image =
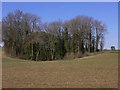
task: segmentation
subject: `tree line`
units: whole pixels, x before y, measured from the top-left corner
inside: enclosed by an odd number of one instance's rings
[[[6,54],[11,56],[13,57],[17,57],[19,58],[32,60],[36,61],[40,60],[44,61],[49,60],[63,59],[66,57],[71,57],[71,55],[75,57],[73,58],[80,57],[86,53],[96,52],[98,51],[102,51],[104,46],[104,37],[106,29],[106,26],[100,21],[87,16],[78,16],[70,20],[64,22],[59,20],[53,22],[47,23],[43,23],[41,22],[41,18],[35,15],[29,13],[25,13],[19,10],[17,10],[15,11],[10,13],[5,17],[2,20],[2,26],[3,34],[2,38],[4,42],[4,49]]]

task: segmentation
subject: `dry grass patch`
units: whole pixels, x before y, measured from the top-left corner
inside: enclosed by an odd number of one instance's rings
[[[116,53],[111,53],[107,52],[105,53],[100,54],[93,56],[88,57],[90,58],[85,58],[81,59],[79,58],[72,60],[68,60],[50,61],[43,61],[37,62],[31,61],[27,61],[16,59],[8,58],[3,56],[3,81],[2,79],[3,88],[8,88],[6,87],[13,88],[37,88],[68,88],[66,87],[71,88],[117,88],[118,86],[118,54]]]

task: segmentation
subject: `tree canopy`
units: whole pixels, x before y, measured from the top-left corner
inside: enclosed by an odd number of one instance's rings
[[[50,60],[62,59],[67,56],[74,55],[74,57],[79,57],[87,52],[88,53],[99,51],[102,51],[104,46],[104,39],[105,31],[107,30],[105,24],[104,24],[100,21],[87,16],[78,16],[68,21],[60,21],[60,20],[48,23],[43,23],[41,22],[41,18],[35,15],[29,13],[25,13],[19,10],[14,11],[16,12],[10,13],[7,16],[3,18],[2,23],[3,37],[5,53],[11,56],[26,59],[32,60],[36,61],[41,60],[43,61]]]

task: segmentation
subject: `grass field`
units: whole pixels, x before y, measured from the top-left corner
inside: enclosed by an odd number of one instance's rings
[[[118,54],[116,53],[105,52],[105,53],[98,54],[94,56],[90,56],[85,58],[79,58],[72,60],[67,60],[49,61],[39,61],[41,62],[28,61],[17,59],[10,58],[3,55],[2,61],[3,59],[2,74],[2,87],[5,88],[48,88],[117,88],[118,86]]]

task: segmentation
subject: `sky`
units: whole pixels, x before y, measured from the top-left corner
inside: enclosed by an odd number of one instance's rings
[[[118,3],[116,2],[20,2],[2,2],[2,17],[5,17],[9,12],[13,12],[18,9],[24,12],[25,13],[31,13],[36,15],[40,17],[43,23],[46,22],[51,22],[57,20],[63,20],[61,21],[69,20],[76,17],[76,16],[83,15],[87,16],[91,16],[95,19],[99,20],[106,24],[107,28],[107,31],[105,35],[105,44],[104,48],[106,49],[110,49],[110,48],[113,44],[117,49],[118,47]]]

